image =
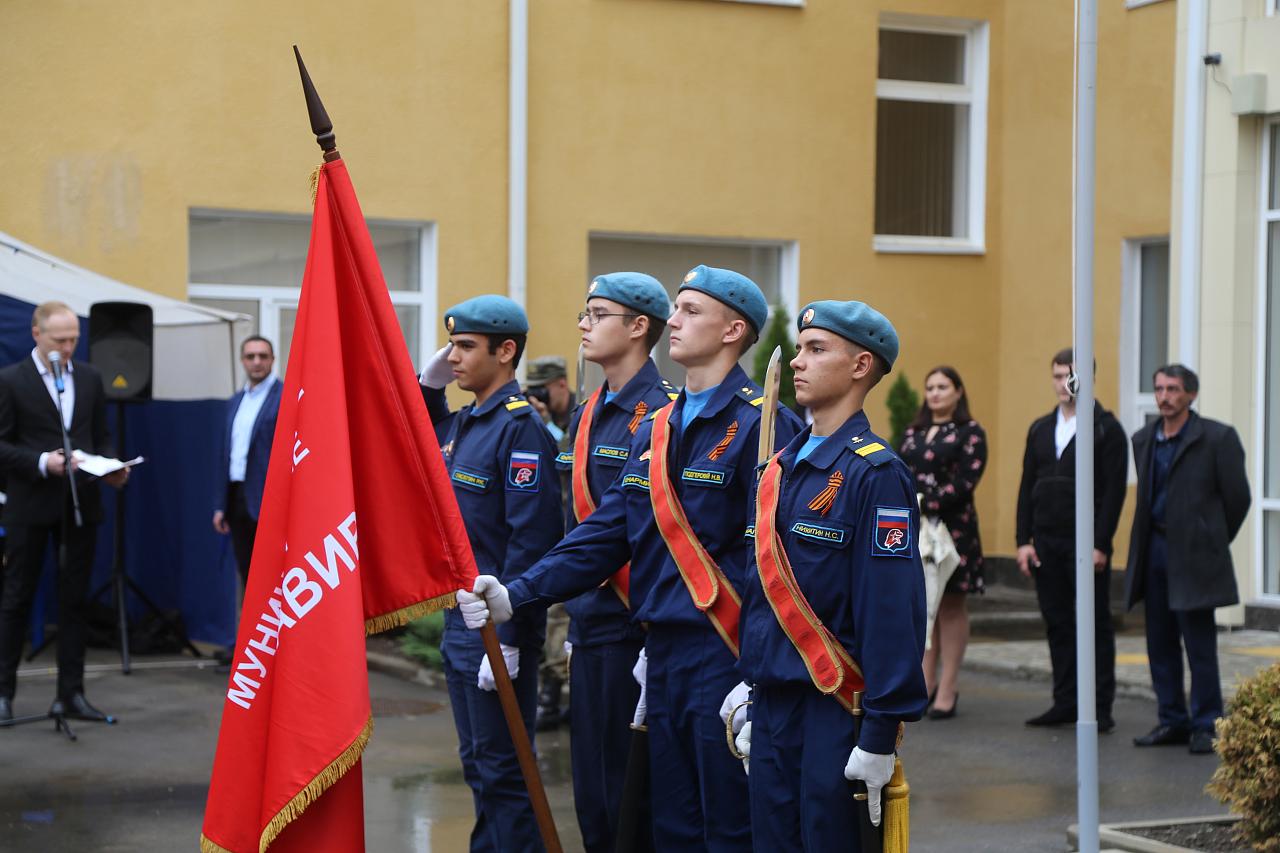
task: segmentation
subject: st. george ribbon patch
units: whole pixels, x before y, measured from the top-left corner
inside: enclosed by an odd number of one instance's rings
[[[537,486],[538,479],[540,456],[539,452],[517,451],[512,451],[510,458],[508,480],[510,486],[520,489],[531,489]]]
[[[872,545],[872,556],[897,557],[911,557],[913,553],[913,539],[910,521],[910,510],[903,508],[876,507]]]

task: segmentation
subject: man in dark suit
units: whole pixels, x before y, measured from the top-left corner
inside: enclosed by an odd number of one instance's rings
[[[1132,436],[1139,485],[1126,577],[1126,606],[1145,600],[1147,650],[1151,675],[1158,702],[1158,726],[1133,741],[1138,746],[1188,744],[1192,753],[1213,753],[1214,721],[1223,714],[1213,608],[1238,604],[1239,598],[1229,546],[1244,522],[1251,501],[1242,443],[1233,427],[1198,415],[1189,408],[1198,393],[1198,376],[1181,364],[1159,367],[1154,376],[1155,395],[1161,416]],[[1191,674],[1190,715],[1183,687],[1182,646],[1186,652]]]
[[[34,310],[32,332],[35,345],[30,356],[0,371],[0,466],[7,478],[7,499],[2,516],[7,535],[0,613],[0,720],[12,719],[17,670],[31,606],[50,540],[63,555],[58,574],[57,692],[51,713],[100,722],[108,719],[84,697],[85,610],[97,528],[103,516],[98,484],[75,473],[76,463],[64,456],[58,404],[74,450],[114,457],[106,423],[105,394],[100,374],[89,364],[71,359],[79,338],[79,319],[71,308],[62,302],[45,302]],[[55,351],[65,366],[64,389],[59,393],[49,359]],[[76,527],[68,476],[75,476],[83,524]],[[118,488],[127,478],[127,469],[103,478]]]
[[[1033,422],[1028,434],[1017,508],[1017,563],[1022,574],[1034,578],[1039,605],[1046,624],[1053,675],[1053,703],[1049,710],[1026,721],[1029,726],[1058,726],[1077,722],[1077,681],[1075,604],[1075,452],[1076,400],[1068,382],[1074,366],[1071,348],[1056,353],[1051,364],[1053,384],[1060,403],[1053,412]],[[1094,546],[1091,557],[1094,570],[1093,598],[1095,626],[1096,710],[1099,732],[1113,731],[1112,707],[1115,691],[1115,639],[1110,613],[1110,566],[1113,540],[1125,496],[1128,467],[1127,444],[1124,431],[1113,415],[1094,401]]]
[[[274,355],[271,341],[256,335],[245,339],[241,346],[241,360],[247,379],[246,386],[229,400],[219,482],[213,525],[217,532],[231,535],[236,561],[242,580],[247,581],[283,385],[273,373]]]

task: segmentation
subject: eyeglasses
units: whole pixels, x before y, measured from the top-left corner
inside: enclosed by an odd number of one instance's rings
[[[584,311],[577,315],[578,323],[585,319],[589,319],[590,325],[594,327],[598,325],[604,318],[615,316],[630,318],[635,318],[640,315],[631,313]]]

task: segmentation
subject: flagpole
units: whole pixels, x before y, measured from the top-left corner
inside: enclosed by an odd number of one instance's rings
[[[486,653],[491,665],[498,694],[536,818],[546,853],[563,853],[527,732],[500,646],[495,627],[489,622],[481,631]],[[312,82],[296,44],[293,48],[299,70],[312,129],[327,164],[341,159],[331,121]]]
[[[1095,138],[1097,47],[1097,0],[1077,0],[1076,89],[1073,249],[1074,355],[1073,370],[1077,378],[1075,484],[1075,585],[1076,620],[1078,845],[1081,853],[1096,853],[1099,849],[1098,733],[1096,714],[1094,583],[1109,583],[1110,577],[1096,578],[1093,562],[1094,542],[1094,292]]]

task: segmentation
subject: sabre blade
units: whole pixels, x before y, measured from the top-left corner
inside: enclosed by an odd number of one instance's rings
[[[780,363],[782,355],[781,346],[776,346],[770,358],[763,383],[763,392],[764,398],[761,408],[761,420],[759,434],[758,463],[763,464],[773,455],[777,409],[780,391]]]
[[[584,346],[580,344],[577,352],[576,375],[576,401],[579,405],[584,402],[585,386],[585,377],[586,361],[584,351]]]

